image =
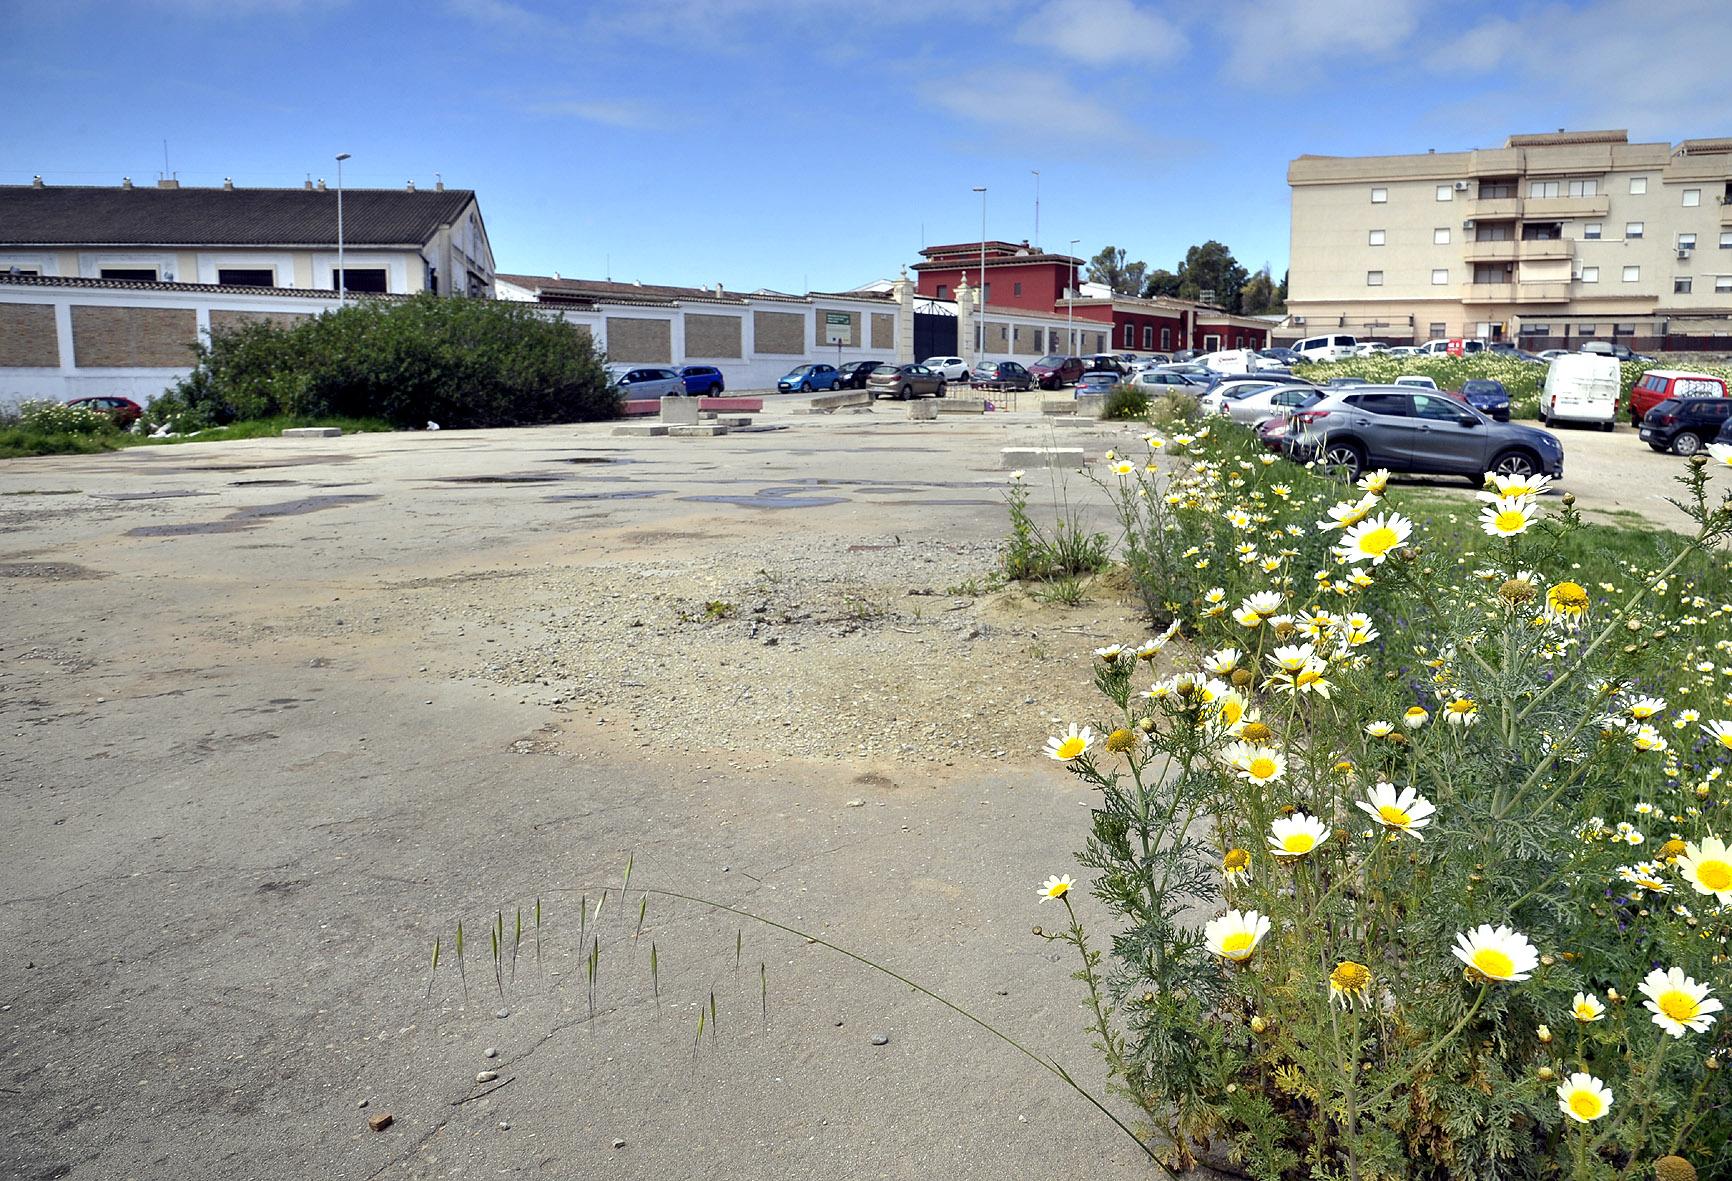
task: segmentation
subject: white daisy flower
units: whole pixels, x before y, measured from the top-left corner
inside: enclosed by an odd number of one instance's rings
[[[1410,786],[1397,790],[1391,783],[1379,782],[1367,791],[1367,800],[1355,802],[1356,806],[1384,826],[1419,840],[1423,839],[1417,830],[1428,826],[1436,807]]]
[[[1538,954],[1527,938],[1506,925],[1494,926],[1482,924],[1471,932],[1458,934],[1453,954],[1474,973],[1487,980],[1497,982],[1516,982],[1528,979],[1538,963]]]
[[[1612,1106],[1613,1094],[1601,1080],[1585,1072],[1574,1072],[1556,1088],[1559,1109],[1567,1117],[1579,1123],[1590,1123],[1605,1116]]]
[[[1071,723],[1066,732],[1061,735],[1049,737],[1045,746],[1045,752],[1048,757],[1061,762],[1071,762],[1085,754],[1095,741],[1096,735],[1092,728]]]
[[[1350,527],[1332,551],[1341,560],[1354,565],[1369,561],[1374,565],[1381,565],[1391,553],[1405,543],[1412,531],[1412,523],[1393,511],[1372,517]]]
[[[1319,819],[1302,812],[1290,816],[1279,818],[1272,823],[1268,842],[1274,855],[1278,857],[1296,858],[1306,855],[1328,840],[1333,832]]]
[[[1705,1032],[1715,1020],[1712,1014],[1722,1009],[1722,1003],[1709,995],[1711,989],[1705,984],[1699,984],[1675,966],[1667,970],[1653,969],[1640,985],[1638,990],[1649,998],[1643,1005],[1653,1014],[1653,1022],[1675,1038],[1682,1038],[1686,1032]]]
[[[1270,929],[1270,919],[1256,911],[1229,910],[1226,914],[1206,922],[1204,929],[1205,944],[1214,954],[1235,962],[1243,962],[1249,958],[1257,945]]]

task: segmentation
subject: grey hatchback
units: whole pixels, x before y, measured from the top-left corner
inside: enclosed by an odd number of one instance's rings
[[[1400,472],[1459,475],[1479,484],[1485,473],[1563,476],[1563,445],[1547,430],[1496,421],[1442,393],[1392,386],[1362,386],[1339,392],[1294,415],[1281,447],[1288,456],[1303,461],[1318,459],[1355,477],[1366,469],[1381,467]]]

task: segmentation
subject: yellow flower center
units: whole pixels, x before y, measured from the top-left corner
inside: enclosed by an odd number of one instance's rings
[[[1577,1116],[1585,1120],[1597,1119],[1605,1112],[1604,1104],[1597,1093],[1586,1089],[1577,1089],[1572,1092],[1568,1101],[1571,1111]]]
[[[1718,860],[1696,862],[1696,877],[1704,887],[1717,893],[1732,890],[1732,864]]]
[[[1222,941],[1222,949],[1224,954],[1234,958],[1241,958],[1250,952],[1253,942],[1253,935],[1246,931],[1239,931],[1226,936]]]
[[[1534,489],[1530,485],[1519,483],[1506,483],[1501,490],[1504,496],[1511,497],[1533,495]]]
[[[1229,725],[1237,724],[1244,714],[1244,705],[1241,701],[1231,698],[1224,701],[1220,708],[1220,715],[1224,722]]]
[[[1494,948],[1480,948],[1473,953],[1472,966],[1482,974],[1493,979],[1506,979],[1514,973],[1514,963],[1511,957],[1501,950]]]
[[[1250,775],[1252,779],[1273,779],[1275,774],[1275,760],[1266,755],[1259,755],[1251,761],[1251,765],[1245,769]]]
[[[1382,556],[1399,543],[1399,537],[1395,530],[1387,526],[1381,526],[1368,531],[1359,538],[1358,545],[1361,552],[1374,556]]]
[[[1259,741],[1269,738],[1272,732],[1268,726],[1260,722],[1251,722],[1245,728],[1243,735],[1246,739],[1253,741]]]
[[[1056,753],[1061,760],[1071,760],[1081,756],[1086,748],[1086,744],[1080,736],[1073,736],[1065,739],[1060,743]]]
[[[1454,700],[1447,704],[1447,708],[1452,712],[1458,714],[1466,714],[1474,711],[1475,705],[1471,700],[1463,698]]]
[[[1693,1019],[1698,1015],[1699,1003],[1690,993],[1675,989],[1662,993],[1656,1000],[1657,1006],[1665,1015],[1675,1021],[1682,1023]]]
[[[1299,673],[1295,679],[1295,684],[1302,687],[1320,682],[1324,679],[1322,673],[1315,670],[1306,670]]]
[[[1288,834],[1282,838],[1283,849],[1287,852],[1297,854],[1307,853],[1315,847],[1316,839],[1312,833],[1300,831]]]
[[[1378,809],[1379,815],[1386,824],[1397,827],[1407,827],[1412,821],[1412,817],[1406,812],[1401,809],[1391,805],[1381,805]]]
[[[1250,855],[1245,849],[1232,849],[1224,856],[1223,869],[1228,872],[1241,871],[1249,867]]]
[[[1598,1015],[1594,1007],[1584,1002],[1575,1006],[1573,1012],[1576,1019],[1580,1021],[1589,1022],[1595,1020]]]
[[[1718,739],[1722,746],[1728,749],[1732,749],[1732,730],[1726,732],[1722,732],[1717,735]]]
[[[1352,961],[1343,961],[1331,972],[1330,983],[1338,990],[1344,992],[1358,992],[1366,988],[1370,981],[1370,972],[1366,966]]]
[[[1580,613],[1586,610],[1589,605],[1589,599],[1586,590],[1579,584],[1566,581],[1553,587],[1548,594],[1548,600],[1553,609],[1570,613]]]
[[[1497,514],[1493,523],[1494,527],[1498,532],[1506,534],[1517,533],[1524,529],[1527,519],[1525,514],[1517,510],[1506,510]]]

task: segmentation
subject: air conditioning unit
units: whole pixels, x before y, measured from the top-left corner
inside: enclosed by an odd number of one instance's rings
[[[1306,321],[1305,317],[1301,316],[1292,317],[1292,323],[1297,326],[1301,326],[1305,325]]]
[[[1471,230],[1475,228],[1477,222],[1473,219],[1467,219],[1462,222],[1462,230]]]
[[[1681,247],[1677,249],[1676,255],[1679,260],[1688,260],[1692,255],[1693,249],[1689,247]]]
[[[1470,183],[1464,180],[1459,180],[1454,183],[1454,190],[1457,192],[1468,192]]]

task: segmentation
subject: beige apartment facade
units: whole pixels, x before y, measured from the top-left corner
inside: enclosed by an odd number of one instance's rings
[[[1300,156],[1288,166],[1292,214],[1287,339],[1337,331],[1394,343],[1463,336],[1567,348],[1586,338],[1633,342],[1632,347],[1712,347],[1716,337],[1732,337],[1732,138],[1632,144],[1623,130],[1509,136],[1503,148],[1381,157]]]

